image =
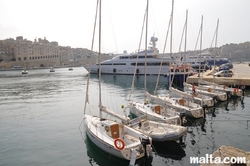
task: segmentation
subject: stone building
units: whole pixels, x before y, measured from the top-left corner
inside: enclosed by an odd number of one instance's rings
[[[33,42],[23,38],[21,35],[15,38],[17,39],[8,38],[10,39],[0,40],[0,62],[5,62],[11,64],[17,64],[23,67],[46,67],[55,66],[74,65],[78,65],[85,64],[89,50],[81,48],[72,48],[68,46],[66,47],[57,45],[59,43],[54,41],[50,42],[45,38],[43,39],[39,38],[34,40]],[[0,67],[9,69],[10,65],[1,65],[4,63],[0,63]]]

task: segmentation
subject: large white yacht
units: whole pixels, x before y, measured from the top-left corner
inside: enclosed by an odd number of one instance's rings
[[[111,59],[101,62],[101,73],[104,74],[133,74],[135,73],[139,75],[144,75],[145,73],[149,75],[158,75],[160,70],[160,75],[163,75],[169,72],[170,57],[166,58],[167,57],[160,57],[159,55],[159,51],[156,47],[156,43],[159,39],[156,37],[152,36],[150,42],[150,47],[146,50],[141,51],[136,53],[127,54],[126,51],[121,55],[118,55]],[[91,65],[91,69],[90,73],[98,73],[99,69],[99,64]],[[89,67],[85,66],[84,65],[85,69],[89,70]]]

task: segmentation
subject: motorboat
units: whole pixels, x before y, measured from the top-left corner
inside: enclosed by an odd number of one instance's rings
[[[50,72],[55,72],[54,68],[52,68],[51,67]]]
[[[25,68],[23,71],[22,69],[22,74],[28,74],[28,72]]]
[[[167,141],[177,140],[184,136],[187,132],[187,128],[183,126],[170,124],[164,123],[160,123],[156,121],[152,121],[148,120],[147,115],[145,115],[133,119],[129,122],[129,126],[147,135],[152,138],[152,141],[162,142]]]
[[[163,75],[169,72],[170,58],[171,57],[159,57],[159,51],[156,47],[156,43],[158,40],[158,38],[152,35],[150,44],[151,46],[146,50],[136,52],[138,53],[134,53],[128,54],[125,50],[123,54],[119,55],[116,56],[111,59],[101,62],[101,73],[104,74],[121,74],[126,75],[124,74],[132,75],[135,73],[138,75],[144,75],[146,71],[147,76],[148,75],[159,75],[157,74]],[[99,66],[97,62],[97,64],[89,66],[84,66],[86,70],[89,70],[89,67],[91,67],[90,73],[98,73],[99,70]],[[146,62],[145,64],[145,60],[146,58]]]

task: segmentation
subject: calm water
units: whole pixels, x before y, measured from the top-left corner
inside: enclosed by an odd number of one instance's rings
[[[122,165],[127,166],[128,162],[110,156],[99,149],[86,137],[82,123],[86,84],[87,77],[85,69],[79,67],[70,72],[67,68],[56,69],[56,73],[50,73],[49,69],[35,70],[30,70],[28,75],[21,75],[21,71],[0,71],[0,166],[34,166],[77,165],[86,166],[90,165],[103,166]],[[245,97],[232,99],[222,103],[218,103],[216,107],[210,109],[205,121],[203,118],[195,121],[188,120],[186,124],[188,127],[188,133],[183,139],[183,143],[175,142],[166,142],[163,144],[153,144],[155,151],[152,159],[147,161],[147,165],[161,166],[166,165],[189,165],[189,156],[204,156],[212,153],[222,145],[227,145],[250,151],[250,121],[248,126],[246,121],[250,119],[250,92],[246,91]],[[127,105],[128,97],[130,93],[132,76],[119,76],[107,75],[102,77],[102,103],[103,103],[118,113],[122,113],[121,104]],[[98,115],[97,107],[98,103],[98,76],[91,76],[90,85],[89,101],[91,106],[96,109],[90,113]],[[143,100],[143,90],[144,88],[143,75],[135,78],[135,89],[132,97],[138,100]],[[166,94],[168,85],[165,77],[161,77],[158,90],[158,94]],[[153,93],[156,81],[156,76],[147,76],[147,88],[149,92]],[[144,165],[144,161],[138,161],[137,165]]]

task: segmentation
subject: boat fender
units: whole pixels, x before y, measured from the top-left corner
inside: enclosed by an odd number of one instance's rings
[[[123,150],[125,146],[125,145],[124,141],[120,138],[116,138],[118,139],[115,139],[114,143],[115,147],[119,150]]]
[[[139,73],[139,69],[136,69],[136,73],[138,74]]]
[[[116,71],[115,67],[113,70],[114,74]]]
[[[179,115],[180,119],[177,120],[180,120],[180,125],[183,126],[185,117],[185,113],[180,113]],[[179,124],[179,123],[178,122],[178,124]]]
[[[234,88],[234,93],[237,93],[238,92],[238,88]]]
[[[183,124],[187,123],[187,120],[185,116],[183,119],[183,123],[182,121]]]

